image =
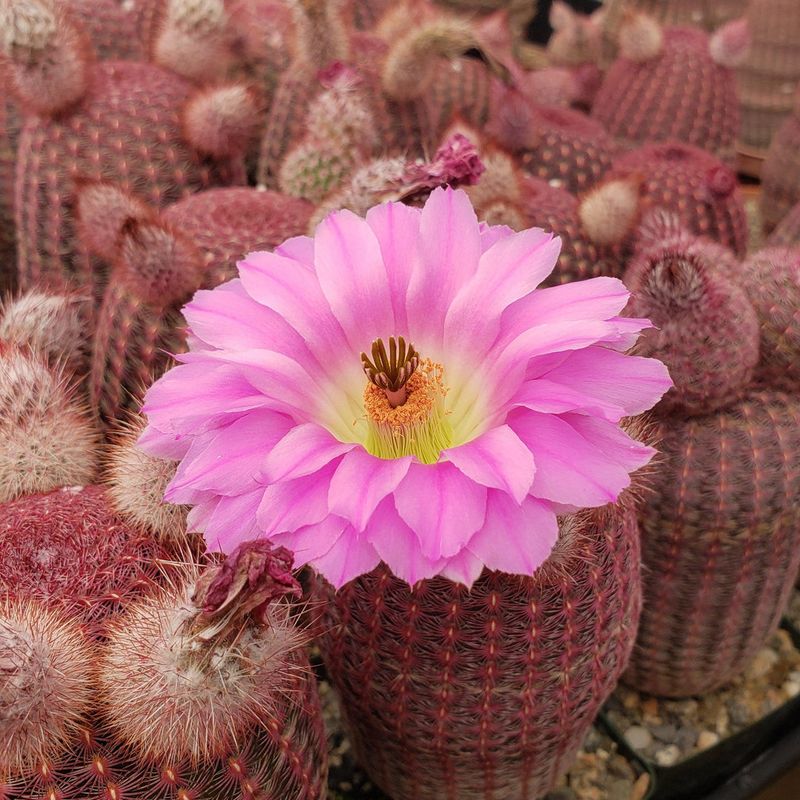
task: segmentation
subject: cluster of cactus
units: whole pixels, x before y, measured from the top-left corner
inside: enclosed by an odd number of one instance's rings
[[[581,206],[581,217],[585,227],[596,241],[608,244],[622,244],[629,254],[633,244],[638,224],[649,211],[659,209],[676,215],[682,225],[693,234],[715,240],[733,250],[736,255],[743,256],[747,249],[748,227],[743,198],[733,171],[709,153],[684,143],[668,142],[644,146],[618,157],[599,185],[586,195]]]
[[[355,752],[375,783],[396,800],[431,800],[446,797],[476,800],[488,797],[537,798],[549,790],[574,757],[596,713],[624,668],[634,642],[640,607],[638,531],[633,510],[624,505],[588,511],[566,518],[555,551],[533,577],[485,571],[470,590],[442,577],[407,586],[382,566],[344,586],[336,595],[326,585],[319,588],[325,599],[325,630],[319,644],[329,675],[342,698]]]
[[[639,511],[643,568],[643,609],[637,644],[624,680],[644,691],[665,696],[687,696],[713,690],[739,674],[776,629],[800,565],[800,457],[800,400],[770,381],[762,363],[770,358],[764,353],[781,333],[759,326],[759,315],[751,302],[752,285],[765,275],[756,268],[749,286],[739,283],[741,269],[733,255],[714,243],[697,239],[683,231],[675,218],[648,220],[638,249],[625,277],[634,294],[628,309],[633,316],[647,315],[657,328],[646,333],[637,347],[642,353],[659,357],[668,365],[675,385],[657,409],[653,424],[661,453]],[[752,380],[761,372],[761,379],[756,387]]]
[[[729,163],[734,159],[739,120],[739,110],[734,67],[743,58],[748,40],[746,23],[738,21],[730,23],[709,38],[702,30],[691,28],[669,28],[662,30],[654,20],[638,15],[620,29],[620,56],[609,68],[597,93],[591,114],[626,148],[652,141],[678,140],[706,149]]]

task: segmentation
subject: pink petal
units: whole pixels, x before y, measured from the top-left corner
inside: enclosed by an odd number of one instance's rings
[[[448,560],[439,573],[442,576],[457,583],[465,585],[469,589],[480,576],[484,568],[483,562],[467,549],[465,548]]]
[[[220,364],[192,363],[174,367],[152,385],[147,392],[142,410],[147,416],[151,426],[166,434],[178,434],[197,433],[214,428],[220,421],[253,409],[267,407],[271,401],[248,382],[236,367]]]
[[[534,459],[530,451],[507,424],[491,429],[466,444],[443,451],[442,457],[454,464],[462,473],[472,480],[486,487],[502,490],[510,494],[519,506],[528,493],[533,482],[535,470]]]
[[[192,333],[206,345],[216,348],[237,350],[258,348],[276,351],[292,358],[307,369],[315,363],[303,339],[280,315],[253,300],[245,291],[239,280],[234,280],[213,290],[198,291],[183,312]]]
[[[469,540],[468,549],[490,569],[514,574],[533,575],[538,568],[549,556],[558,538],[558,526],[555,513],[548,503],[534,498],[527,498],[520,507],[505,493],[492,490],[488,495],[485,525]]]
[[[497,242],[507,237],[514,235],[515,231],[507,225],[490,225],[485,222],[480,222],[479,226],[481,246],[481,252],[484,253]]]
[[[273,250],[278,255],[294,260],[311,271],[313,271],[314,265],[314,260],[315,246],[313,237],[309,236],[296,236],[285,241]]]
[[[603,417],[615,422],[619,421],[625,414],[625,409],[604,400],[602,395],[588,394],[569,386],[543,378],[525,381],[510,402],[510,406],[519,406],[543,413],[556,414],[572,411],[581,411]],[[579,355],[587,351],[576,351]]]
[[[380,246],[374,232],[364,219],[347,210],[332,213],[318,226],[315,236],[315,266],[321,289],[334,315],[341,324],[353,352],[367,351],[374,338],[392,336],[395,330],[390,291]]]
[[[591,443],[560,417],[519,409],[509,416],[509,423],[533,453],[537,468],[531,492],[534,497],[582,507],[596,507],[615,501],[622,490],[630,484],[629,473]]]
[[[331,512],[347,519],[358,532],[364,531],[373,513],[380,502],[394,490],[407,473],[412,460],[410,457],[394,459],[380,459],[373,456],[360,447],[355,447],[345,455],[331,481],[329,495],[329,507]]]
[[[287,547],[295,555],[295,567],[302,566],[313,560],[321,557],[328,553],[341,537],[347,527],[347,521],[334,515],[330,515],[316,523],[293,530],[271,534],[269,538],[274,544]]]
[[[238,264],[241,281],[248,294],[259,303],[273,310],[298,332],[320,364],[334,371],[344,357],[350,357],[350,350],[343,332],[322,292],[316,274],[295,260],[273,253],[257,252],[250,254]]]
[[[626,355],[605,347],[595,346],[582,351],[571,353],[567,359],[544,375],[546,380],[564,386],[589,398],[598,398],[602,404],[619,406],[623,411],[620,416],[640,414],[655,405],[672,384],[666,365],[654,359]]]
[[[591,444],[630,473],[646,465],[650,461],[657,451],[653,448],[642,444],[631,437],[617,426],[606,421],[576,414],[564,414],[563,419],[567,422]]]
[[[292,428],[274,447],[266,457],[262,470],[263,481],[270,483],[289,480],[315,473],[331,461],[356,447],[354,443],[344,443],[338,440],[323,427],[314,423],[306,423]]]
[[[422,211],[420,222],[419,244],[420,260],[415,266],[409,285],[407,307],[410,338],[418,348],[436,351],[441,346],[447,309],[458,291],[477,270],[481,249],[479,227],[475,213],[466,194],[459,190],[437,188],[431,194]]]
[[[204,537],[210,549],[229,553],[240,544],[255,538],[259,535],[256,523],[256,513],[261,501],[263,489],[258,489],[235,497],[220,497],[213,512],[204,527]]]
[[[172,503],[192,503],[190,493],[198,491],[210,491],[222,495],[236,495],[258,486],[257,481],[261,465],[268,453],[293,426],[292,420],[284,415],[264,410],[256,410],[218,430],[196,437],[169,485],[165,497]]]
[[[434,577],[445,564],[445,559],[430,560],[423,554],[418,538],[397,513],[392,498],[387,497],[378,506],[371,519],[365,535],[380,557],[397,577],[413,586],[418,580]]]
[[[181,354],[176,358],[184,364],[196,364],[208,367],[218,364],[232,367],[253,387],[262,395],[262,404],[275,410],[292,415],[295,419],[306,420],[313,416],[318,404],[325,402],[322,390],[306,369],[293,359],[275,351],[256,349],[204,351]]]
[[[389,202],[372,208],[367,212],[366,220],[378,240],[385,268],[395,327],[389,335],[402,335],[408,328],[406,309],[406,301],[411,275],[414,269],[419,269],[419,253],[418,244],[421,213],[419,209],[407,206],[401,203]]]
[[[150,455],[167,460],[178,461],[184,457],[190,446],[191,439],[180,435],[163,433],[151,425],[145,429],[137,441],[137,447]]]
[[[627,303],[631,293],[619,279],[607,277],[599,277],[541,289],[519,300],[506,310],[502,318],[503,337],[498,343],[498,347],[502,347],[534,324],[541,325],[553,322],[569,322],[581,320],[607,320],[619,314]]]
[[[309,563],[337,589],[342,587],[351,580],[372,570],[380,563],[380,558],[374,548],[362,535],[358,534],[351,526],[347,525],[342,534],[327,553],[319,557],[312,559]]]
[[[486,353],[498,336],[501,316],[507,307],[531,293],[552,270],[558,257],[562,241],[536,227],[500,239],[481,256],[477,271],[457,293],[447,313],[444,329],[444,349],[473,353]]]
[[[338,460],[327,465],[317,472],[293,480],[270,484],[263,491],[263,496],[256,515],[259,529],[266,535],[290,531],[319,523],[329,515],[328,496],[330,481],[339,462]]]
[[[477,484],[448,462],[440,462],[432,465],[412,463],[406,476],[394,492],[396,508],[400,516],[414,531],[419,539],[424,555],[431,559],[454,555],[462,549],[473,533],[483,526],[487,489]]]

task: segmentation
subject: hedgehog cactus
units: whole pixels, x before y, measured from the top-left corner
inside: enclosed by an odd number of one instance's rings
[[[650,244],[633,261],[626,279],[634,293],[628,310],[633,316],[648,313],[659,330],[649,331],[639,343],[643,352],[663,358],[670,367],[676,388],[666,396],[655,419],[655,432],[661,453],[640,509],[644,600],[638,641],[625,680],[643,691],[668,696],[687,696],[713,690],[739,674],[777,627],[800,565],[800,427],[800,401],[773,388],[747,389],[758,354],[758,327],[745,291],[733,284],[735,274],[716,247],[681,239]]]
[[[779,223],[800,200],[800,89],[796,95],[794,112],[784,120],[773,138],[763,164],[761,173],[762,189],[760,200],[761,217],[764,229],[768,234]]]
[[[212,102],[205,91],[189,117],[184,113],[193,89],[185,80],[152,64],[118,61],[92,64],[84,38],[71,21],[57,15],[28,33],[32,26],[27,17],[31,9],[48,10],[44,0],[13,0],[10,5],[9,70],[26,117],[19,143],[15,205],[20,283],[24,289],[42,280],[61,282],[70,278],[84,285],[94,280],[93,267],[75,239],[73,205],[76,178],[109,179],[153,205],[163,205],[204,187],[244,178],[241,129],[252,122],[253,109],[231,101],[229,86],[213,90],[223,102]],[[210,145],[216,145],[212,158],[206,157]]]
[[[38,716],[28,715],[24,729],[4,727],[2,733],[19,751],[26,745],[34,759],[3,775],[11,796],[49,796],[77,800],[89,796],[148,798],[212,797],[227,800],[258,797],[264,800],[324,800],[327,763],[321,714],[294,608],[280,598],[299,594],[299,587],[290,574],[291,555],[258,543],[241,549],[222,564],[209,567],[199,578],[191,567],[167,589],[150,589],[144,598],[128,602],[107,624],[101,638],[82,643],[80,633],[57,617],[32,615],[25,605],[0,614],[0,652],[4,655],[22,639],[32,651],[41,649],[42,671],[72,667],[60,689],[75,684],[74,693],[55,692],[62,706],[49,706],[47,749],[30,747],[41,737],[42,700],[35,692],[24,699]],[[10,661],[6,655],[0,683],[0,695],[25,681],[30,662]],[[85,669],[90,657],[101,669]],[[42,648],[40,642],[54,645],[51,650]],[[54,665],[57,654],[66,658]]]
[[[643,333],[636,348],[643,355],[656,356],[665,362],[675,383],[656,408],[661,413],[680,410],[693,415],[709,413],[731,403],[750,381],[759,356],[759,329],[757,317],[748,295],[736,281],[739,265],[731,253],[716,243],[679,234],[644,247],[632,260],[626,274],[627,285],[635,292],[632,314],[649,318],[656,327]]]
[[[739,121],[739,112],[735,75],[732,69],[744,56],[748,42],[746,22],[738,21],[726,25],[711,37],[698,29],[686,28],[668,28],[662,31],[654,21],[636,16],[620,30],[620,56],[607,72],[593,104],[592,114],[624,147],[635,147],[649,141],[679,140],[710,151],[726,162],[733,162]]]
[[[397,800],[462,799],[498,797],[535,798],[549,790],[574,757],[597,710],[623,670],[633,644],[639,612],[638,535],[634,513],[611,507],[566,518],[555,551],[532,578],[486,571],[470,590],[442,578],[423,581],[411,588],[381,567],[327,596],[326,631],[320,642],[328,672],[343,699],[355,752],[379,786]]]
[[[747,250],[748,226],[742,195],[737,185],[735,173],[712,155],[692,146],[676,142],[644,146],[617,158],[602,182],[583,198],[581,212],[582,222],[595,241],[631,246],[638,221],[653,209],[660,208],[677,216],[682,226],[690,233],[717,241],[734,251],[741,258]]]
[[[779,388],[794,395],[800,393],[800,248],[770,247],[753,254],[744,262],[741,279],[749,298],[753,304],[759,319],[761,334],[760,342],[761,354],[755,377],[756,381],[763,386]]]
[[[266,249],[306,230],[312,207],[303,200],[248,188],[214,189],[191,195],[163,210],[161,214],[108,184],[89,184],[82,184],[77,203],[86,248],[112,266],[112,274],[102,300],[93,343],[90,389],[91,402],[105,422],[112,423],[123,409],[134,407],[141,393],[170,362],[169,355],[185,350],[184,324],[179,309],[197,289],[214,286],[234,276],[236,260],[255,247]]]
[[[112,59],[143,60],[147,58],[154,31],[163,10],[164,0],[137,0],[133,2],[120,2],[120,0],[66,0],[65,5],[68,12],[84,29],[90,38],[98,58],[102,60]]]
[[[50,368],[42,357],[0,342],[0,503],[22,494],[47,491],[60,486],[82,484],[92,479],[97,465],[97,435],[92,419],[70,384],[72,378],[59,367]]]
[[[610,169],[616,146],[601,125],[577,110],[539,106],[533,103],[519,91],[512,88],[495,91],[490,122],[487,128],[490,134],[500,145],[521,158],[523,164],[532,175],[576,194],[591,188]]]

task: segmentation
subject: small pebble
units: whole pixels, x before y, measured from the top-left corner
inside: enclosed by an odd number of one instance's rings
[[[672,766],[678,762],[681,756],[681,752],[676,745],[670,745],[657,751],[655,755],[656,762],[659,766],[668,767]]]
[[[713,731],[703,730],[698,737],[697,742],[697,748],[700,750],[705,750],[717,744],[720,740],[719,735]]]
[[[782,687],[783,692],[785,693],[787,697],[792,698],[796,697],[800,692],[800,683],[793,681],[786,681]]]
[[[649,747],[653,740],[653,738],[649,730],[641,726],[630,726],[625,732],[624,736],[629,745],[634,749],[638,751],[644,751]]]
[[[650,730],[654,737],[664,743],[668,744],[672,744],[676,742],[678,733],[678,729],[675,725],[669,724],[662,724],[658,725],[650,726]]]
[[[765,677],[775,663],[778,661],[779,657],[775,651],[768,648],[762,648],[757,654],[751,663],[747,671],[748,676],[752,678],[758,678]]]
[[[650,717],[658,717],[659,709],[658,701],[654,698],[650,697],[645,700],[641,705],[642,710],[644,715]]]

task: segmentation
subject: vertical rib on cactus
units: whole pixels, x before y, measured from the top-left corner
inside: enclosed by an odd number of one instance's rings
[[[564,523],[556,550],[532,578],[485,571],[470,591],[443,578],[421,581],[411,589],[382,566],[348,584],[337,595],[327,591],[327,630],[320,642],[329,675],[345,701],[354,749],[373,781],[397,800],[485,800],[502,797],[533,798],[545,793],[568,766],[587,731],[596,710],[611,691],[632,647],[639,611],[638,534],[633,513],[610,506],[577,515]]]
[[[759,356],[759,326],[755,311],[746,292],[735,282],[739,266],[731,253],[719,244],[685,235],[656,241],[632,258],[624,280],[633,293],[628,310],[631,316],[649,318],[655,327],[644,332],[636,345],[637,353],[658,358],[668,366],[674,385],[655,408],[661,413],[678,410],[691,415],[708,413],[733,402],[750,381]]]
[[[624,680],[645,692],[668,696],[688,696],[714,690],[741,672],[776,629],[795,582],[800,561],[800,458],[800,405],[795,398],[773,392],[758,392],[715,414],[687,419],[680,415],[664,417],[657,430],[661,458],[651,488],[641,508],[644,603],[637,644]]]
[[[753,254],[745,261],[742,268],[741,281],[756,311],[760,325],[760,359],[756,369],[755,380],[762,386],[779,389],[794,394],[800,392],[800,248],[771,247]]]
[[[20,123],[19,112],[11,97],[4,96],[0,98],[0,293],[14,289],[16,285],[16,232],[14,224],[14,179],[16,164],[16,154]],[[0,65],[0,80],[7,80],[1,63]]]
[[[723,66],[720,61],[728,62],[728,51],[723,47],[711,54],[710,43],[717,42],[698,29],[670,28],[663,31],[663,43],[655,41],[645,47],[643,37],[631,36],[626,42],[624,27],[621,31],[621,55],[608,71],[593,103],[592,114],[624,147],[635,147],[649,141],[679,140],[710,151],[728,163],[734,160],[739,113],[735,76],[730,66]]]
[[[37,355],[0,343],[0,503],[26,493],[48,491],[60,486],[82,484],[93,478],[97,461],[97,436],[91,417],[70,386],[71,376],[66,375],[62,368],[51,368]]]

